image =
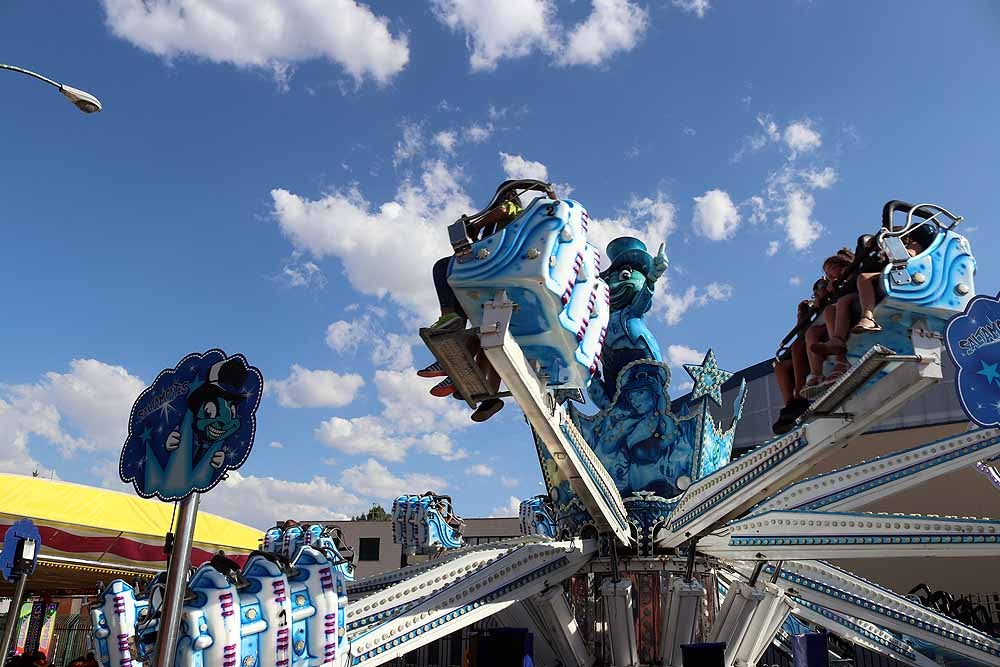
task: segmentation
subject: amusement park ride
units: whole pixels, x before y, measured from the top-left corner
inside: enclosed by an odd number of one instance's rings
[[[968,241],[953,229],[959,218],[939,206],[889,203],[874,241],[887,257],[876,315],[883,331],[850,338],[848,354],[853,367],[819,396],[793,429],[730,461],[746,391],[742,384],[728,426],[714,420],[710,403],[721,404],[721,386],[729,377],[710,350],[702,364],[686,366],[695,383],[688,406],[674,413],[667,391],[671,374],[643,320],[666,259],[652,256],[638,239],[619,238],[608,247],[609,267],[601,271],[601,253],[587,239],[589,216],[580,202],[537,196],[511,224],[482,240],[468,238],[465,218],[450,229],[455,255],[448,280],[471,321],[467,331],[421,330],[422,337],[470,405],[494,397],[475,356],[481,349],[523,412],[532,432],[548,493],[521,503],[522,538],[463,547],[463,526],[448,498],[430,493],[397,498],[392,509],[393,533],[410,564],[390,572],[355,580],[353,558],[338,530],[290,523],[266,532],[260,549],[241,566],[219,555],[189,577],[175,664],[186,667],[377,666],[491,616],[528,628],[562,667],[639,666],[631,574],[655,573],[661,582],[656,665],[681,667],[684,644],[722,642],[726,667],[753,667],[771,644],[797,632],[824,630],[910,665],[1000,665],[1000,640],[928,606],[826,563],[825,559],[1000,556],[1000,520],[861,512],[872,501],[1000,455],[1000,430],[981,428],[867,461],[860,450],[855,465],[816,475],[817,464],[941,380],[945,323],[973,298],[975,263]],[[93,609],[95,640],[104,667],[126,667],[140,660],[155,638],[162,583],[141,594],[116,580]],[[609,651],[595,657],[578,628],[579,613],[563,590],[571,576],[588,572],[607,573],[598,594]],[[898,255],[899,241],[920,234],[923,250],[914,257]],[[522,180],[509,186],[530,192],[539,184]],[[581,413],[584,391],[598,412]]]

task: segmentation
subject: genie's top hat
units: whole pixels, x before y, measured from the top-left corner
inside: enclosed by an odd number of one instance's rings
[[[242,385],[246,382],[249,372],[239,359],[231,357],[213,364],[210,368],[205,383],[199,386],[188,398],[188,404],[194,411],[205,401],[221,396],[231,401],[238,402],[247,398],[248,394]]]
[[[636,238],[627,236],[614,239],[608,245],[606,251],[611,263],[608,272],[613,271],[622,266],[628,265],[638,269],[644,274],[648,276],[653,268],[653,258],[642,241]]]

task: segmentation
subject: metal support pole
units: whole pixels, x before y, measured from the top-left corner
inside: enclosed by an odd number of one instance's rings
[[[757,562],[757,563],[749,580],[749,584],[751,587],[755,586],[758,579],[763,569],[768,562],[765,560],[761,560]]]
[[[783,565],[783,561],[778,561],[774,567],[773,574],[771,578],[771,583],[775,584],[779,580]]]
[[[11,602],[3,632],[2,643],[0,643],[0,659],[5,664],[19,616],[19,611],[22,604],[27,578],[27,573],[22,573],[17,576],[14,595]]]
[[[694,579],[695,558],[696,560],[698,537],[694,537],[689,540],[688,547],[689,550],[688,555],[686,571],[684,581],[686,582],[690,582]]]
[[[186,578],[190,563],[190,556],[197,513],[201,494],[193,493],[180,502],[174,541],[168,566],[162,611],[159,624],[155,663],[155,667],[173,667],[174,663],[181,614],[186,588]]]

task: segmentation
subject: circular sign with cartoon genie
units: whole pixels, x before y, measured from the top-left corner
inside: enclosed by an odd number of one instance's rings
[[[955,316],[948,322],[945,332],[946,347],[956,367],[955,383],[960,404],[970,420],[983,427],[1000,427],[1000,341],[1000,298],[977,296],[969,302],[964,313]]]
[[[255,434],[256,414],[263,388],[263,377],[256,367],[250,366],[243,355],[227,356],[222,350],[213,349],[206,352],[187,355],[173,368],[162,371],[153,383],[139,395],[131,411],[128,436],[120,458],[120,478],[133,485],[141,497],[157,497],[165,501],[181,500],[193,492],[203,492],[212,488],[223,479],[227,471],[238,469],[248,458]]]

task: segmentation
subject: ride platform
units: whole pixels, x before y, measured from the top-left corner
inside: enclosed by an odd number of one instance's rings
[[[472,408],[476,408],[479,403],[490,399],[511,396],[510,392],[494,392],[490,390],[487,376],[475,361],[475,351],[479,349],[480,327],[457,330],[441,330],[429,328],[420,328],[419,333],[422,340],[451,379],[455,387],[455,392]]]

